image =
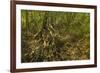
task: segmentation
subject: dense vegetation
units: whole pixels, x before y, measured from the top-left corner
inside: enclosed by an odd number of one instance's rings
[[[38,11],[26,10],[22,10],[21,13],[21,56],[22,62],[35,62],[52,61],[56,61],[73,60],[82,60],[89,59],[90,57],[90,31],[89,33],[90,27],[89,28],[90,21],[90,17],[89,13],[85,13],[71,12],[65,12],[47,11]]]

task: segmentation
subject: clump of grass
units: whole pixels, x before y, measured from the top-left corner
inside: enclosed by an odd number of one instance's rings
[[[78,60],[85,60],[90,58],[90,34],[89,29],[90,31],[89,23],[90,25],[89,19],[90,21],[90,17],[89,13],[84,13],[66,12],[57,12],[51,11],[53,12],[47,11],[36,11],[26,10],[22,10],[21,13],[21,61],[24,62],[36,62],[53,61]]]

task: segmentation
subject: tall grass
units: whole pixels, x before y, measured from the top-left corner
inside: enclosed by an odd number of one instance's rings
[[[70,12],[65,12],[47,11],[42,11],[22,10],[21,13],[21,61],[24,62],[36,62],[53,61],[78,60],[85,60],[90,58],[90,23],[90,17],[89,13]]]

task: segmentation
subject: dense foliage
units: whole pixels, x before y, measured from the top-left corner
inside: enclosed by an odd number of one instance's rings
[[[52,61],[56,61],[73,60],[82,60],[89,59],[90,57],[90,26],[89,28],[90,21],[90,17],[89,13],[85,13],[71,12],[65,12],[47,11],[38,11],[26,10],[22,10],[21,13],[21,56],[22,62],[35,62]]]

